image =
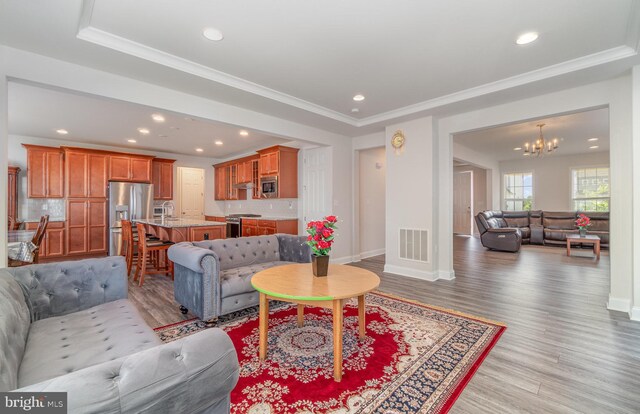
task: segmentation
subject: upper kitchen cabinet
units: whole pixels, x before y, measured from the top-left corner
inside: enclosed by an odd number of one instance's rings
[[[173,165],[176,161],[170,159],[154,158],[152,164],[152,181],[154,188],[154,200],[173,200]]]
[[[66,188],[67,197],[72,198],[107,198],[107,186],[108,154],[100,151],[77,148],[63,147],[65,160]]]
[[[64,198],[64,161],[62,151],[58,148],[23,144],[27,151],[27,193],[29,198]]]
[[[152,162],[153,156],[148,156],[124,154],[114,154],[109,157],[109,181],[125,181],[134,182],[151,183],[152,179]]]
[[[274,146],[259,151],[259,172],[260,178],[267,177],[276,177],[277,183],[277,190],[275,198],[297,198],[298,194],[298,153],[299,149],[295,148],[280,146]]]
[[[227,171],[225,166],[214,166],[215,183],[214,196],[215,200],[227,200],[227,196],[226,181],[227,183],[226,174]]]
[[[247,185],[251,183],[255,187],[257,184],[257,176],[256,172],[258,156],[254,155],[214,165],[215,177],[215,189],[214,194],[216,200],[232,200],[243,199],[246,197]]]

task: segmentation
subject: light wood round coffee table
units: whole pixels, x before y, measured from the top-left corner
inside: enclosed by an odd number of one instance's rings
[[[371,271],[351,266],[333,264],[329,265],[328,277],[317,277],[313,275],[310,263],[279,266],[267,269],[255,274],[252,279],[252,285],[260,294],[259,329],[259,360],[265,360],[267,353],[267,345],[269,306],[268,300],[273,299],[298,304],[298,326],[302,327],[304,323],[304,305],[316,306],[333,310],[333,331],[334,377],[335,381],[341,381],[342,371],[343,306],[346,299],[358,297],[359,336],[364,339],[365,333],[365,294],[377,288],[380,283],[379,277]]]

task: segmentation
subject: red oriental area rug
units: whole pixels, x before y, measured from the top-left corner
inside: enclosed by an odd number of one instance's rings
[[[236,348],[240,364],[240,380],[231,395],[232,413],[373,413],[443,413],[447,412],[506,328],[503,324],[374,292],[366,296],[366,339],[358,339],[358,323],[356,301],[345,306],[343,349],[343,377],[340,383],[333,381],[332,315],[330,310],[305,307],[305,325],[298,329],[295,305],[282,303],[272,306],[269,323],[267,360],[261,363],[258,358],[258,316],[256,307],[220,319],[219,326],[229,334]],[[164,342],[172,341],[206,328],[202,321],[191,320],[155,329]]]

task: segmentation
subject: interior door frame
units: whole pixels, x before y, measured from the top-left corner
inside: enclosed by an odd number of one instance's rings
[[[178,217],[182,217],[182,208],[183,178],[183,171],[188,170],[198,170],[202,172],[203,179],[202,184],[202,190],[203,194],[202,199],[202,209],[203,215],[205,210],[205,200],[204,196],[205,184],[204,180],[205,176],[205,172],[204,168],[194,167],[187,167],[177,166],[177,186],[176,197],[174,201],[176,212]]]
[[[454,175],[457,174],[469,174],[469,183],[470,207],[468,212],[469,216],[469,231],[468,235],[473,237],[474,233],[474,219],[473,215],[474,209],[474,175],[473,170],[468,170],[464,171],[454,171]],[[454,215],[455,213],[455,204],[453,207]]]

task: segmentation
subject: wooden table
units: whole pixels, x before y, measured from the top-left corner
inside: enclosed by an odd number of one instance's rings
[[[599,260],[600,258],[600,237],[595,235],[589,235],[581,236],[578,234],[569,234],[566,239],[567,245],[567,256],[571,256],[571,243],[585,243],[593,245],[593,251],[596,256],[596,259]]]
[[[334,378],[337,382],[341,381],[342,373],[343,306],[346,299],[357,297],[358,301],[359,334],[362,339],[365,335],[365,294],[377,288],[380,283],[379,276],[367,270],[345,265],[330,264],[327,277],[313,277],[311,263],[278,266],[267,269],[255,274],[252,279],[252,285],[260,293],[259,330],[259,360],[265,360],[267,353],[267,344],[269,309],[269,298],[298,304],[298,326],[302,327],[304,323],[304,305],[316,306],[333,310],[333,342],[334,364]]]

